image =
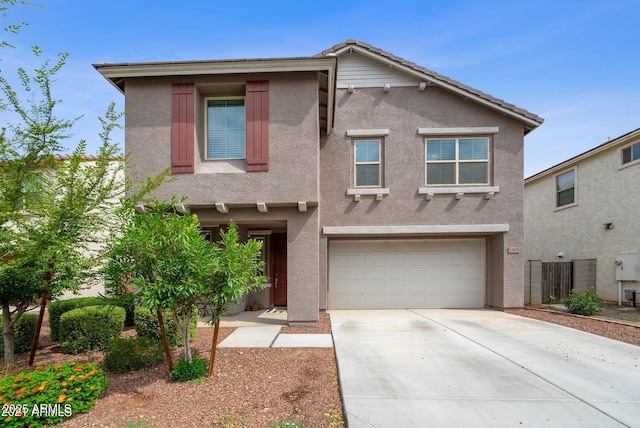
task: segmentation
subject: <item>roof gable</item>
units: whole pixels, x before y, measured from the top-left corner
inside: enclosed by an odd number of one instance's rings
[[[557,173],[557,172],[575,165],[584,160],[590,158],[608,150],[617,149],[635,142],[640,141],[640,127],[621,136],[617,137],[569,159],[544,170],[525,179],[524,183],[526,185],[549,175]]]
[[[528,111],[491,96],[461,83],[380,49],[357,40],[346,40],[314,56],[317,57],[330,57],[337,56],[339,60],[337,82],[339,88],[346,88],[352,84],[355,89],[358,85],[371,84],[377,80],[388,78],[389,80],[378,86],[383,87],[387,82],[392,88],[394,80],[397,86],[418,86],[423,85],[423,89],[429,86],[437,86],[458,94],[492,109],[497,110],[524,123],[528,132],[541,125],[544,119]],[[373,73],[369,80],[362,80],[364,71]],[[386,67],[387,71],[381,71]],[[340,71],[343,67],[347,69]]]

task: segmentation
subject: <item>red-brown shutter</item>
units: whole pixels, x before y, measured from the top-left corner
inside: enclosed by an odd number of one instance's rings
[[[172,87],[172,128],[171,126],[172,137],[171,156],[173,173],[194,173],[194,84],[174,84]]]
[[[254,81],[252,82],[247,82],[245,103],[246,113],[246,139],[247,171],[268,171],[268,138],[269,116],[269,100],[268,81]]]

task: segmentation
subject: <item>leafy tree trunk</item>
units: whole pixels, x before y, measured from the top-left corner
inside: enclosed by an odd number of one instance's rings
[[[174,319],[178,328],[180,329],[184,345],[184,354],[183,358],[186,362],[192,359],[192,353],[190,347],[190,327],[192,315],[191,310],[183,310],[179,312],[174,312]]]

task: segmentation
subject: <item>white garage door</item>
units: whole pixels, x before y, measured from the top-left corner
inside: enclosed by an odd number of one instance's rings
[[[329,309],[424,308],[480,308],[484,306],[485,288],[485,241],[481,239],[463,239],[443,240],[381,240],[331,241],[329,245]]]

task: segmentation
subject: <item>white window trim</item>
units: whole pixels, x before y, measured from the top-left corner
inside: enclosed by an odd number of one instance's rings
[[[204,160],[217,161],[244,160],[246,159],[246,96],[230,96],[226,97],[223,96],[219,97],[205,97],[204,100]],[[208,158],[208,144],[209,146],[208,137],[208,101],[213,100],[235,100],[240,99],[245,100],[245,110],[243,119],[245,123],[245,134],[244,138],[245,150],[245,157],[239,158]]]
[[[491,127],[453,127],[445,128],[447,127],[437,128],[418,128],[418,134],[425,136],[445,136],[460,135],[464,136],[473,135],[490,135],[499,133],[499,126],[493,126]]]
[[[477,186],[460,186],[438,187],[422,187],[418,189],[418,194],[425,195],[425,200],[431,200],[434,195],[445,194],[452,194],[456,195],[456,199],[459,199],[466,194],[485,194],[485,199],[489,200],[500,191],[499,186],[492,186],[481,185]]]
[[[382,174],[383,152],[382,154],[383,147],[383,143],[382,138],[353,138],[353,164],[354,168],[353,175],[353,183],[355,188],[362,189],[375,188],[373,189],[382,188]],[[377,162],[356,162],[356,146],[358,142],[374,142],[378,142],[378,150],[379,158]],[[357,165],[378,165],[378,184],[374,185],[363,185],[361,186],[357,185]]]
[[[424,156],[423,154],[424,163],[424,180],[425,186],[433,187],[470,186],[487,186],[490,184],[491,168],[491,159],[492,155],[491,148],[491,138],[487,136],[481,136],[473,134],[459,136],[444,136],[450,134],[442,134],[441,138],[435,138],[427,137],[423,138]],[[471,139],[473,138],[482,139],[486,139],[487,143],[487,160],[459,160],[459,139]],[[427,161],[427,142],[430,140],[435,140],[438,139],[451,139],[455,140],[455,160],[435,161]],[[435,164],[442,163],[455,163],[455,179],[456,183],[438,184],[429,184],[427,181],[427,171],[429,163]],[[486,162],[487,166],[486,181],[483,183],[457,183],[459,179],[459,164],[464,163],[478,163],[480,162]],[[457,128],[448,128],[451,129],[459,129]]]
[[[623,162],[623,151],[627,149],[631,148],[636,145],[640,145],[640,142],[636,142],[631,144],[630,144],[620,148],[619,155],[620,164],[619,169],[620,169],[635,165],[640,164],[640,158],[631,161],[626,163]]]
[[[577,206],[578,204],[578,169],[577,165],[557,173],[553,177],[554,201],[554,211],[557,211]],[[574,187],[573,185],[574,193],[574,200],[572,203],[563,205],[561,206],[557,206],[558,200],[557,180],[558,176],[568,173],[573,170],[574,172]]]
[[[347,130],[346,135],[349,137],[357,138],[368,137],[381,137],[388,136],[391,130],[388,129],[356,129],[352,130]]]

